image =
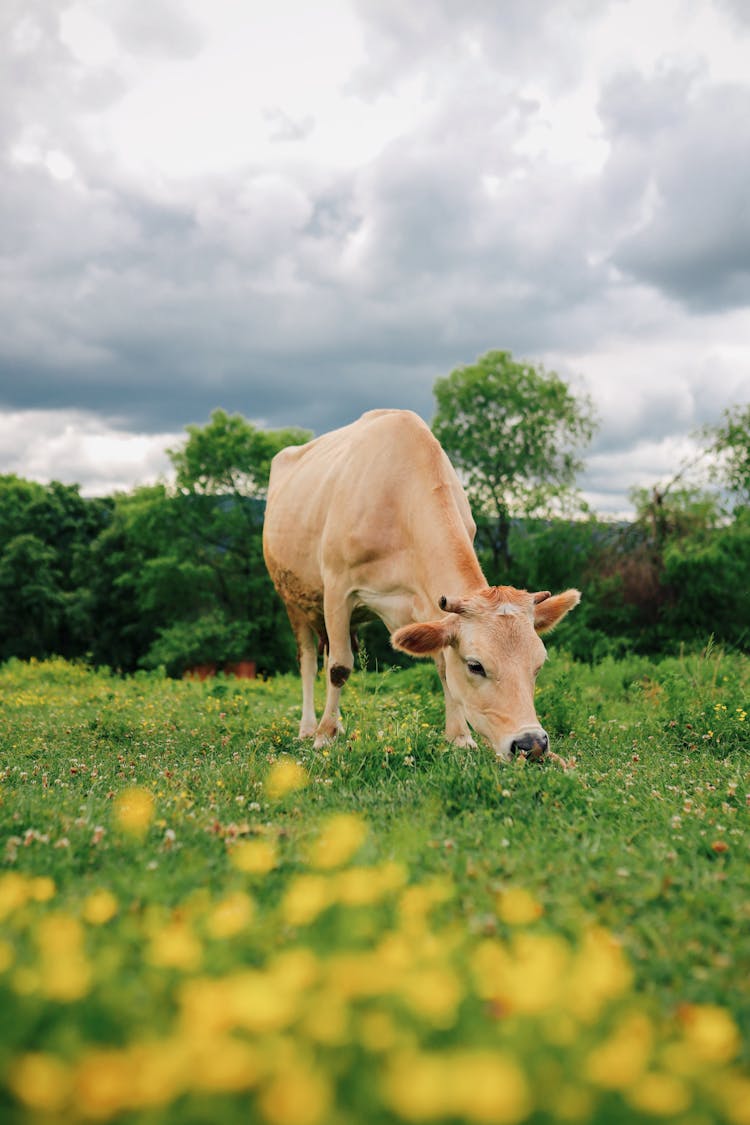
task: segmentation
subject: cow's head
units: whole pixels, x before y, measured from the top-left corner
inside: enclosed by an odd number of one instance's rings
[[[552,597],[549,592],[530,593],[510,587],[488,587],[463,598],[441,597],[439,605],[446,615],[435,621],[409,625],[397,630],[392,637],[393,647],[417,656],[444,655],[446,684],[452,698],[462,706],[468,723],[491,744],[499,760],[510,761],[517,753],[536,759],[542,758],[548,749],[548,736],[540,725],[534,706],[534,680],[546,657],[546,650],[538,635],[554,627],[580,600],[580,592],[571,589]]]

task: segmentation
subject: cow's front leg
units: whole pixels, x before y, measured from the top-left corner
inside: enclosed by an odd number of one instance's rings
[[[323,747],[343,731],[339,709],[339,702],[342,688],[348,679],[353,668],[353,655],[350,631],[351,607],[348,596],[327,589],[324,600],[324,610],[326,631],[328,636],[328,658],[326,670],[327,688],[325,709],[317,729],[314,745],[316,749]]]
[[[445,732],[446,740],[459,748],[476,748],[476,743],[471,734],[462,707],[456,701],[450,692],[447,684],[445,672],[445,661],[442,651],[434,657],[444,692],[446,716]]]

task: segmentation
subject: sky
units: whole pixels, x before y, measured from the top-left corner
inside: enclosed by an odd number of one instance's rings
[[[560,374],[576,392],[591,394],[600,422],[580,484],[592,507],[604,515],[628,511],[630,489],[668,479],[695,448],[694,431],[750,397],[750,7],[746,0],[488,0],[140,0],[3,0],[0,26],[0,473],[79,484],[84,495],[103,495],[168,474],[166,450],[182,443],[186,424],[205,424],[217,406],[269,427],[296,425],[324,433],[377,406],[412,408],[431,421],[434,380],[496,348]]]

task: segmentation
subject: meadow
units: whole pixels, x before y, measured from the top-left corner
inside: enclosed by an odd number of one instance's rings
[[[750,1123],[750,777],[748,773],[750,660],[709,647],[704,653],[653,661],[639,656],[582,666],[555,649],[539,680],[537,710],[564,764],[497,766],[489,749],[454,750],[441,738],[443,700],[432,666],[354,673],[343,698],[347,736],[323,752],[297,741],[299,680],[291,675],[256,681],[177,681],[152,672],[123,677],[58,660],[0,667],[0,1116],[2,1122],[266,1123],[270,1125],[377,1125],[388,1122],[619,1122]]]

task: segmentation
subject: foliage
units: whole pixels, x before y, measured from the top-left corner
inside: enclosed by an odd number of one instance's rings
[[[717,427],[705,429],[703,436],[710,441],[710,449],[717,459],[714,477],[729,490],[730,495],[738,506],[750,506],[750,402],[730,408],[724,411],[723,420]]]
[[[330,1121],[591,1123],[668,1121],[745,1125],[750,1097],[750,988],[747,975],[748,813],[744,789],[749,661],[715,651],[681,660],[605,659],[595,671],[555,653],[539,678],[538,709],[558,749],[574,766],[497,766],[489,751],[446,749],[439,734],[442,705],[430,667],[351,678],[345,699],[346,739],[320,752],[295,740],[298,679],[196,684],[143,673],[127,679],[65,663],[9,664],[0,670],[0,846],[5,858],[0,880],[0,1112],[9,1125],[45,1120],[326,1125]]]
[[[294,427],[272,431],[257,428],[240,415],[229,415],[218,409],[212,412],[210,422],[203,427],[187,425],[188,440],[181,447],[168,451],[176,472],[177,489],[191,494],[232,495],[245,498],[265,495],[273,456],[285,446],[303,444],[312,438],[311,432]]]
[[[438,408],[431,428],[464,482],[478,520],[480,535],[488,538],[493,560],[492,578],[497,582],[510,565],[509,538],[512,515],[539,516],[582,507],[574,488],[576,476],[583,466],[577,451],[588,443],[595,429],[593,409],[589,398],[575,395],[557,374],[514,360],[509,352],[493,351],[480,358],[475,364],[455,370],[449,377],[437,379],[433,389]]]
[[[108,500],[84,500],[76,487],[54,482],[45,486],[7,475],[0,477],[0,660],[10,656],[41,657],[54,653],[73,655],[89,650],[96,628],[84,587],[86,562],[92,543],[107,525],[111,516],[112,502]]]

